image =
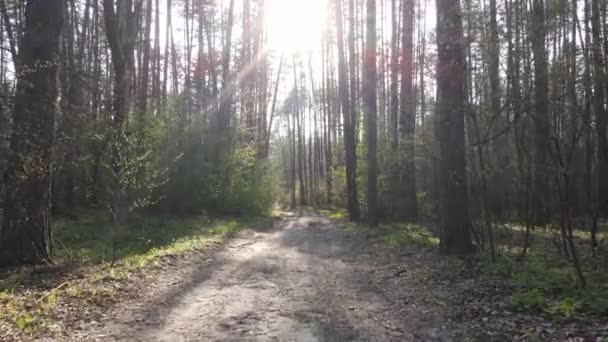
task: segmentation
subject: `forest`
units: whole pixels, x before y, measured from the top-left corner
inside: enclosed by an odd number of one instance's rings
[[[12,340],[289,341],[606,341],[608,333],[608,0],[0,0],[0,340]]]

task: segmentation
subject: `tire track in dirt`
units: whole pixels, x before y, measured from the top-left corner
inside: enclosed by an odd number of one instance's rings
[[[195,276],[188,285],[183,287],[183,293],[172,294],[171,300],[151,302],[138,308],[126,309],[97,335],[99,340],[127,341],[354,341],[451,340],[444,338],[421,337],[408,331],[408,321],[415,322],[415,317],[398,317],[394,308],[375,286],[366,269],[364,258],[358,258],[358,252],[366,240],[351,236],[333,222],[313,214],[289,216],[273,229],[250,229],[242,233],[214,256],[199,276]]]

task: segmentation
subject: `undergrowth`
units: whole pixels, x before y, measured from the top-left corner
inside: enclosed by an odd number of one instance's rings
[[[57,275],[44,276],[37,273],[44,270],[34,271],[22,269],[0,274],[0,331],[4,323],[27,334],[33,334],[41,329],[50,329],[49,324],[58,302],[68,300],[89,303],[101,303],[115,300],[121,282],[126,281],[137,271],[151,264],[157,264],[163,257],[171,255],[175,256],[217,245],[244,226],[244,220],[218,220],[201,217],[182,219],[151,216],[129,225],[109,230],[104,212],[91,210],[80,212],[78,220],[57,220],[54,226],[56,243],[55,268],[66,268]],[[114,240],[115,249],[111,248]]]
[[[580,314],[588,314],[600,316],[608,316],[608,272],[591,264],[583,265],[587,285],[583,288],[578,284],[576,274],[571,264],[558,254],[546,252],[552,247],[545,245],[554,235],[552,231],[539,229],[532,232],[532,242],[527,257],[521,261],[516,261],[522,247],[508,245],[508,241],[498,241],[499,256],[495,262],[491,262],[487,253],[478,253],[477,257],[481,259],[481,278],[496,277],[508,280],[512,285],[505,294],[510,308],[515,311],[546,315],[557,320],[570,319]],[[415,224],[395,223],[384,223],[374,227],[358,222],[347,222],[344,211],[321,210],[321,214],[327,217],[341,222],[345,229],[363,231],[369,236],[380,240],[391,246],[400,247],[411,246],[429,248],[436,248],[439,244],[439,239],[423,227]],[[589,241],[588,232],[576,231],[574,236],[582,241]],[[595,260],[589,257],[580,259],[590,262]],[[597,235],[603,237],[604,232]],[[587,247],[583,245],[579,249]]]
[[[434,247],[439,245],[439,239],[431,234],[422,227],[414,224],[400,224],[398,225],[392,225],[393,229],[387,230],[389,231],[380,234],[380,239],[393,246],[406,246],[410,245],[424,247]]]
[[[577,276],[571,265],[557,258],[547,259],[532,255],[522,262],[514,262],[506,258],[500,258],[493,264],[486,260],[483,270],[485,275],[498,275],[510,278],[513,285],[513,291],[508,300],[510,307],[516,311],[547,314],[555,319],[569,319],[579,314],[584,313],[602,316],[608,315],[608,273],[588,270],[584,272],[588,284],[583,288],[577,282]]]
[[[212,220],[203,216],[185,219],[179,218],[149,216],[139,218],[137,223],[121,227],[111,228],[106,222],[105,213],[96,211],[86,211],[79,220],[59,220],[54,227],[57,244],[56,259],[79,263],[90,262],[110,262],[114,257],[117,264],[135,265],[144,266],[149,261],[167,254],[175,254],[199,248],[206,244],[225,237],[238,229],[241,224],[236,220]],[[115,248],[112,247],[115,240]]]
[[[381,240],[392,246],[408,246],[410,245],[422,247],[433,247],[439,245],[439,239],[431,234],[429,231],[422,226],[409,223],[398,223],[394,222],[381,224],[375,227],[372,227],[365,223],[359,222],[353,222],[347,221],[347,215],[344,211],[338,210],[325,210],[318,211],[325,217],[341,222],[345,229],[350,230],[364,230],[368,235]]]

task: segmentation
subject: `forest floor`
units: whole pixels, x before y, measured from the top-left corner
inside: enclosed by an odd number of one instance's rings
[[[70,327],[48,340],[153,341],[462,341],[560,340],[605,341],[608,334],[608,321],[601,317],[580,315],[557,321],[543,315],[518,313],[510,310],[505,293],[511,285],[502,278],[482,278],[478,262],[440,256],[431,243],[414,243],[396,246],[367,229],[357,229],[309,211],[298,213],[286,213],[280,218],[255,222],[216,248],[179,255],[166,255],[155,267],[145,269],[120,284],[123,288],[111,304],[89,303],[87,309],[61,323]],[[418,234],[421,242],[430,237]]]

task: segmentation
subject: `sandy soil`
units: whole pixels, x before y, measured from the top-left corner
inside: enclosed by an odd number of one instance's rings
[[[363,237],[349,234],[327,219],[312,214],[299,217],[288,216],[270,228],[266,227],[253,228],[243,232],[210,259],[200,260],[200,266],[188,265],[175,275],[167,274],[144,291],[144,303],[127,302],[97,327],[83,334],[83,339],[113,341],[379,341],[398,341],[409,340],[450,341],[455,338],[442,323],[442,317],[429,317],[424,313],[435,312],[434,308],[413,308],[409,314],[390,303],[383,291],[379,290],[369,273],[371,266],[360,252],[366,241]]]
[[[91,319],[88,323],[72,328],[69,339],[79,341],[448,341],[602,341],[608,330],[608,325],[603,318],[582,317],[563,322],[554,322],[540,315],[512,312],[506,302],[509,285],[505,280],[488,280],[482,277],[474,260],[462,260],[440,256],[434,249],[417,246],[391,247],[361,231],[347,231],[337,223],[312,213],[288,214],[273,223],[264,220],[242,232],[215,251],[193,253],[183,257],[166,257],[154,271],[145,272],[130,285],[122,302]]]

